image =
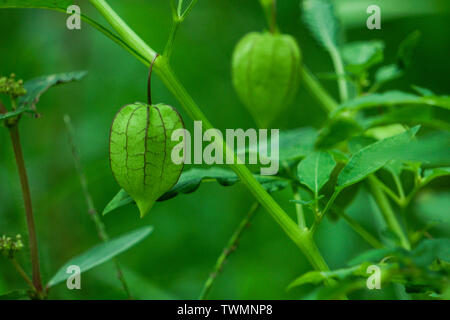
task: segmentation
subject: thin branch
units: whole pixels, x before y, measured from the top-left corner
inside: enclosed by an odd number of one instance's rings
[[[98,235],[101,241],[106,242],[110,239],[109,238],[104,223],[103,223],[97,210],[95,207],[93,199],[89,191],[88,186],[88,182],[85,174],[82,168],[80,159],[78,151],[75,143],[74,136],[74,130],[69,115],[64,115],[64,121],[68,132],[69,142],[71,149],[75,167],[79,178],[85,200],[88,208],[88,212],[91,219],[94,223],[96,227]],[[116,269],[118,278],[122,284],[122,286],[127,295],[129,299],[133,299],[127,283],[124,276],[119,263],[117,259],[113,259]]]
[[[205,283],[204,287],[199,298],[201,300],[206,299],[218,275],[223,269],[224,264],[231,253],[235,251],[238,246],[240,240],[243,233],[249,225],[256,212],[260,205],[257,201],[252,206],[249,211],[233,234],[224,250],[217,260],[216,264],[213,271]]]
[[[346,214],[341,208],[335,207],[333,209],[338,215],[342,217],[347,224],[358,234],[369,244],[375,248],[383,248],[383,244],[371,234],[362,226],[355,220]]]
[[[33,213],[31,197],[26,169],[21,145],[17,122],[8,127],[10,134],[19,176],[20,180],[26,216],[31,257],[32,271],[32,282],[38,293],[43,293],[43,289],[40,270],[38,246],[35,223]]]
[[[32,281],[20,265],[15,258],[10,258],[12,259],[9,259],[11,263],[22,278],[23,278],[30,288],[32,290],[37,292],[37,291]]]
[[[407,250],[411,250],[411,245],[407,236],[400,225],[390,204],[388,199],[387,199],[374,175],[372,174],[367,179],[372,195],[380,210],[387,224],[392,231],[396,234],[400,241],[402,246]]]

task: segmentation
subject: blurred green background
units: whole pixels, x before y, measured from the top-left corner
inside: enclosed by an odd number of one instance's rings
[[[0,11],[1,46],[0,53],[0,73],[5,76],[13,72],[25,80],[42,75],[79,70],[89,70],[88,76],[81,81],[54,88],[42,96],[37,110],[44,116],[38,119],[23,117],[20,128],[35,212],[43,276],[46,281],[70,258],[83,252],[99,242],[94,226],[88,215],[85,201],[74,166],[63,118],[66,113],[72,118],[81,159],[96,207],[100,212],[119,189],[110,172],[108,153],[109,128],[114,115],[122,105],[145,100],[147,69],[133,57],[84,22],[81,30],[70,31],[65,27],[65,14],[43,10],[7,9]],[[140,226],[153,225],[155,230],[147,239],[118,257],[134,296],[138,298],[157,299],[172,298],[193,299],[197,298],[223,247],[253,202],[250,192],[241,184],[226,188],[213,183],[199,187],[199,191],[156,204],[151,213],[141,220],[135,207],[128,206],[105,217],[104,221],[110,236],[116,236]],[[231,85],[230,62],[234,46],[245,33],[265,29],[264,15],[256,0],[201,0],[181,27],[177,37],[172,60],[173,68],[215,127],[221,129],[255,127],[250,116],[240,103]],[[428,88],[439,94],[449,93],[450,11],[448,1],[414,0],[382,1],[382,29],[371,31],[365,25],[367,1],[337,1],[337,9],[344,24],[343,37],[348,41],[380,39],[386,42],[386,62],[393,62],[399,42],[414,30],[422,31],[422,39],[416,51],[413,65],[404,77],[387,86],[409,91],[409,83]],[[311,268],[301,253],[267,214],[261,210],[244,236],[237,251],[233,253],[213,287],[210,299],[297,299],[311,287],[286,292],[287,283]],[[169,0],[138,1],[109,0],[110,4],[151,47],[161,53],[171,26]],[[19,183],[7,130],[0,127],[0,234],[25,234],[26,227]],[[282,31],[296,37],[302,49],[305,63],[315,74],[332,72],[330,58],[314,41],[301,22],[299,0],[278,0],[278,22]],[[50,299],[120,299],[126,297],[116,277],[113,264],[108,263],[82,275],[82,290],[68,291],[63,283],[51,291]],[[316,240],[331,268],[343,267],[346,261],[368,246],[342,222],[334,223],[327,220],[316,235]],[[284,117],[276,122],[275,127],[283,129],[307,126],[319,127],[326,116],[303,87]],[[5,259],[0,259],[0,292],[26,286]],[[370,229],[373,224],[370,205],[362,190],[348,212]],[[192,122],[162,83],[154,76],[152,100],[173,105],[180,111],[188,128],[192,128]],[[397,292],[389,287],[381,291],[356,293],[353,298],[394,298]],[[293,216],[295,207],[287,201],[293,197],[288,190],[274,195]],[[84,13],[103,21],[87,1],[75,1]],[[336,97],[335,81],[323,80],[324,86]],[[25,249],[18,257],[28,271],[30,266]]]

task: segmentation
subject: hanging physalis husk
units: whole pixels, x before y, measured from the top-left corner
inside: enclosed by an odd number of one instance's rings
[[[158,55],[157,53],[151,63],[148,76],[147,91],[147,104],[139,102],[124,106],[116,115],[111,126],[110,139],[110,161],[113,174],[119,184],[135,201],[139,209],[141,218],[150,211],[155,201],[174,186],[177,182],[183,169],[183,163],[172,161],[172,151],[180,142],[172,140],[172,133],[178,129],[185,129],[181,116],[173,107],[163,104],[152,104],[151,91],[151,80],[152,70]]]
[[[113,175],[118,183],[135,201],[142,217],[150,210],[156,200],[175,185],[178,180],[183,168],[183,164],[176,164],[172,162],[171,157],[172,148],[180,142],[171,140],[172,132],[177,129],[183,129],[184,125],[180,116],[176,110],[170,106],[162,104],[152,105],[141,103],[136,103],[124,106],[117,114],[112,124],[110,136],[110,159]]]
[[[242,102],[248,109],[260,127],[267,127],[278,115],[282,113],[295,96],[299,85],[301,60],[301,51],[295,39],[288,35],[267,32],[261,33],[252,32],[243,37],[236,46],[232,60],[233,84]]]

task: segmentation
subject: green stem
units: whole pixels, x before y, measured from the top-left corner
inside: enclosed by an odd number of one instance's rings
[[[23,197],[27,223],[32,269],[32,282],[39,295],[43,293],[43,288],[41,278],[39,259],[38,246],[34,217],[33,214],[31,197],[26,169],[21,145],[17,122],[8,127],[10,134],[19,176]]]
[[[396,174],[392,173],[392,176],[396,185],[399,196],[399,200],[403,203],[405,199],[405,195],[403,187],[401,182],[399,178]]]
[[[376,179],[376,182],[378,185],[384,192],[387,195],[395,202],[400,206],[402,206],[403,202],[403,200],[398,197],[394,192],[381,181],[375,176],[372,176],[375,181]]]
[[[174,43],[175,37],[181,23],[180,19],[178,17],[174,17],[172,24],[171,30],[165,48],[163,52],[163,54],[169,62],[172,54]]]
[[[306,88],[311,94],[319,103],[321,107],[323,107],[326,112],[329,113],[337,109],[338,105],[334,100],[326,91],[312,74],[306,66],[302,66],[301,71],[302,82]]]
[[[388,200],[380,187],[376,178],[372,175],[370,175],[367,180],[373,196],[389,228],[397,235],[400,240],[401,245],[408,250],[412,249],[410,243],[407,237],[399,223],[391,206]]]
[[[243,233],[249,225],[256,212],[260,206],[258,202],[255,202],[252,206],[231,237],[228,242],[227,245],[217,260],[213,271],[205,283],[204,287],[200,295],[199,300],[203,300],[206,299],[211,289],[214,282],[218,275],[223,269],[224,264],[231,253],[235,251],[241,238]]]
[[[295,205],[297,216],[298,223],[298,227],[302,230],[306,228],[306,224],[304,214],[303,208],[301,203],[296,202]],[[301,197],[300,195],[299,188],[292,183],[291,182],[291,186],[293,193],[294,199],[300,201],[301,201]]]
[[[237,158],[232,149],[231,151],[223,140],[218,142],[224,145],[225,154],[232,159],[234,159],[234,163],[230,165],[231,169],[236,173],[258,201],[269,213],[291,239],[304,253],[312,265],[319,270],[328,270],[328,267],[319,252],[306,232],[302,232],[293,221],[254,177],[245,165],[236,163]],[[163,55],[162,56],[155,61],[155,70],[166,86],[180,103],[191,118],[195,121],[202,121],[204,130],[214,128],[180,82],[170,67]],[[91,2],[122,37],[124,41],[149,61],[153,59],[156,53],[141,40],[112,9],[104,0],[90,0]]]
[[[347,82],[345,78],[345,71],[342,59],[338,48],[334,47],[331,47],[329,51],[338,79],[338,83],[339,91],[341,102],[344,102],[348,100],[348,91]]]
[[[349,226],[359,235],[369,244],[375,248],[383,248],[383,244],[371,234],[355,220],[346,214],[342,209],[335,207],[333,210],[346,221]]]

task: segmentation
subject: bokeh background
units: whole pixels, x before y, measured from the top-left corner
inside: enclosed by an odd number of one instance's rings
[[[75,137],[96,209],[100,211],[119,189],[110,172],[108,157],[108,133],[113,116],[122,105],[146,99],[146,67],[122,49],[84,22],[81,30],[67,31],[64,14],[44,10],[0,9],[0,73],[5,76],[13,72],[25,80],[42,75],[88,69],[89,75],[81,81],[54,88],[43,95],[38,106],[41,119],[23,118],[20,128],[33,198],[44,281],[49,279],[68,259],[83,252],[99,242],[94,225],[90,219],[74,165],[63,119],[64,114],[70,115],[75,129]],[[223,247],[253,202],[252,196],[241,184],[226,188],[212,183],[200,187],[197,192],[157,204],[142,221],[135,207],[129,206],[107,215],[104,220],[110,236],[116,236],[143,225],[154,225],[154,232],[140,244],[118,257],[135,298],[150,299],[197,298]],[[230,62],[234,46],[246,32],[263,30],[267,25],[257,0],[201,0],[181,27],[177,37],[172,60],[173,68],[215,127],[221,129],[255,127],[251,117],[239,101],[231,85]],[[450,3],[446,0],[340,0],[334,2],[343,24],[342,35],[346,41],[380,39],[386,42],[386,62],[393,62],[399,42],[414,30],[421,30],[422,36],[413,64],[404,77],[387,86],[409,91],[409,83],[428,88],[439,94],[449,93]],[[311,268],[302,254],[264,211],[260,210],[214,285],[210,299],[298,299],[312,287],[286,291],[287,283]],[[109,0],[110,4],[151,47],[161,53],[172,24],[168,0]],[[25,234],[26,227],[19,183],[7,130],[0,127],[0,234]],[[282,31],[296,37],[302,49],[305,63],[316,75],[333,71],[328,56],[314,41],[302,23],[299,0],[279,0],[278,5],[278,23]],[[331,268],[344,267],[346,261],[369,247],[342,222],[327,221],[320,227],[316,240]],[[113,264],[107,263],[82,275],[82,290],[68,291],[63,283],[51,291],[50,299],[121,299],[126,297],[116,277]],[[319,127],[326,116],[303,88],[285,114],[274,126],[283,129],[307,126]],[[373,224],[370,205],[362,190],[348,212],[370,229]],[[5,259],[0,259],[0,293],[25,286]],[[192,128],[192,122],[162,83],[154,76],[152,100],[173,105],[180,111],[188,128]],[[367,5],[378,2],[382,9],[382,30],[368,30],[365,25]],[[352,298],[393,298],[401,295],[395,287],[388,287],[380,291],[355,293]],[[289,213],[295,215],[290,192],[284,191],[274,195]],[[107,24],[86,1],[75,1],[83,12]],[[337,92],[335,81],[323,80],[323,84],[335,97]],[[25,249],[18,257],[28,271],[30,267]],[[448,208],[448,192],[443,204]]]

